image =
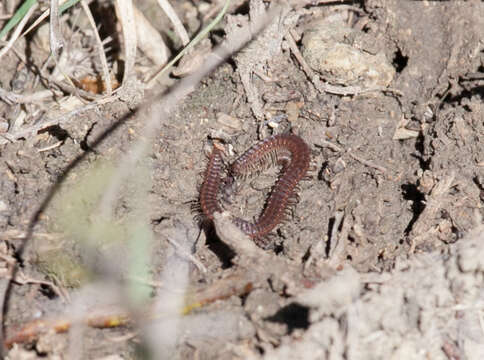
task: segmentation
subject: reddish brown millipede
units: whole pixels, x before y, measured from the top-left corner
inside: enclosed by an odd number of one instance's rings
[[[287,133],[288,134],[275,135],[261,141],[250,148],[230,165],[226,179],[222,178],[223,172],[223,163],[222,156],[223,150],[220,145],[214,145],[208,164],[203,183],[200,192],[200,206],[204,216],[209,220],[213,220],[213,213],[222,211],[217,198],[222,184],[232,183],[235,178],[249,175],[253,172],[259,171],[272,161],[283,166],[280,175],[271,192],[261,215],[256,221],[252,222],[237,217],[232,220],[242,231],[262,246],[264,245],[263,237],[275,228],[285,217],[287,208],[295,194],[295,189],[300,180],[306,176],[310,162],[310,150],[307,144],[298,136]]]

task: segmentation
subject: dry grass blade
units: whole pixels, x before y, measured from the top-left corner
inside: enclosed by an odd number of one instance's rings
[[[33,103],[41,101],[45,99],[54,97],[57,94],[52,90],[43,90],[33,93],[17,94],[13,92],[4,90],[5,89],[0,88],[0,99],[4,101],[8,104],[20,104]]]
[[[134,10],[135,20],[137,31],[138,46],[145,56],[146,56],[157,66],[162,66],[167,63],[169,56],[169,51],[161,35],[151,24],[146,18],[142,12],[135,7]]]
[[[94,19],[87,3],[85,0],[81,0],[81,5],[86,15],[93,30],[98,48],[99,53],[102,66],[103,76],[103,80],[105,84],[106,91],[108,96],[111,96],[113,91],[111,81],[110,74],[106,57],[104,50],[103,44],[99,35]]]
[[[135,72],[134,68],[136,56],[137,43],[133,4],[131,0],[116,0],[116,6],[117,14],[120,20],[122,28],[124,43],[125,66],[122,83],[123,88],[131,81],[130,76],[134,76]]]
[[[59,0],[50,0],[50,27],[49,31],[50,47],[52,56],[57,59],[64,45],[64,41],[63,41],[60,27],[59,12]]]
[[[8,52],[13,45],[14,43],[20,35],[24,27],[34,12],[38,7],[38,4],[34,4],[28,11],[18,25],[16,29],[12,35],[6,46],[0,50],[0,59]]]
[[[149,88],[153,87],[158,79],[170,69],[173,64],[177,61],[185,54],[195,45],[202,40],[215,25],[220,21],[227,10],[230,4],[230,0],[226,0],[224,6],[215,19],[208,25],[176,56],[165,66],[156,73],[148,82],[147,86]],[[242,29],[250,34],[250,29]],[[256,29],[258,25],[254,25]],[[237,44],[239,40],[235,40]]]
[[[35,28],[45,19],[49,16],[50,12],[50,9],[47,9],[35,20],[33,24],[29,26],[25,32],[21,35],[22,37],[27,35],[29,33]],[[62,0],[61,2],[60,11],[61,13],[67,8],[75,4],[75,3],[80,0]]]
[[[173,8],[167,0],[158,0],[158,3],[172,23],[175,29],[176,34],[177,33],[181,40],[183,45],[185,46],[190,42],[188,34]]]

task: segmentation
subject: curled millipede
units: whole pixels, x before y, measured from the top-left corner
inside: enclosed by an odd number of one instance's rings
[[[270,194],[261,215],[256,221],[252,222],[237,217],[232,220],[243,232],[260,244],[262,238],[275,228],[285,217],[287,208],[291,203],[296,195],[295,190],[300,180],[306,176],[310,162],[310,150],[307,144],[298,136],[291,134],[281,134],[272,136],[252,146],[229,167],[228,175],[223,180],[223,163],[222,156],[223,150],[219,145],[215,145],[210,156],[204,180],[200,192],[200,206],[204,216],[209,220],[213,220],[213,213],[222,211],[217,199],[222,184],[232,184],[237,177],[245,177],[264,168],[269,164],[275,163],[282,166],[281,173]]]

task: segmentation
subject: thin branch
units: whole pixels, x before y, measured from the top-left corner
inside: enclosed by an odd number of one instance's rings
[[[200,272],[206,273],[207,271],[206,267],[197,259],[191,254],[187,251],[177,242],[173,239],[169,237],[166,237],[167,241],[172,245],[174,246],[177,251],[179,255],[192,262],[197,268]]]
[[[372,168],[373,168],[381,172],[381,173],[385,173],[387,170],[387,169],[372,162],[364,159],[356,155],[351,152],[348,152],[349,156],[366,166]]]

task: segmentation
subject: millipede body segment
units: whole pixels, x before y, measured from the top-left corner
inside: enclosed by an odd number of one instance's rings
[[[282,166],[281,173],[270,194],[260,217],[253,222],[236,217],[232,220],[245,234],[254,239],[261,239],[276,227],[285,217],[288,206],[295,197],[295,189],[300,180],[306,176],[310,162],[310,150],[307,144],[298,136],[291,134],[281,134],[272,136],[252,146],[229,167],[227,176],[223,179],[223,164],[222,155],[223,151],[219,146],[215,145],[210,156],[203,183],[200,192],[200,207],[206,219],[213,220],[213,213],[222,211],[217,199],[222,184],[232,184],[237,177],[244,177],[261,170],[274,163]]]

